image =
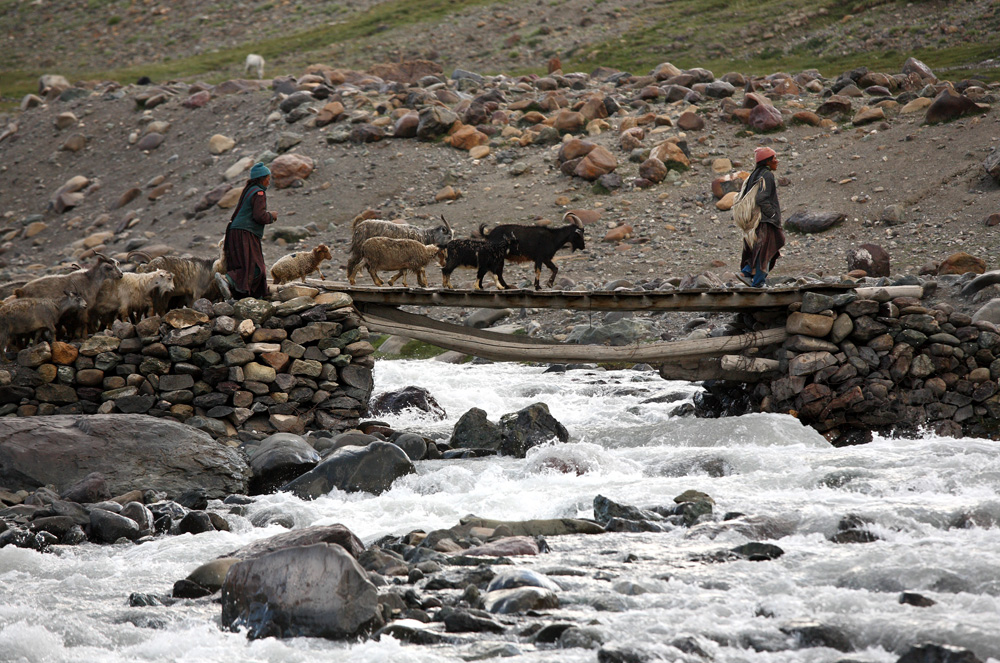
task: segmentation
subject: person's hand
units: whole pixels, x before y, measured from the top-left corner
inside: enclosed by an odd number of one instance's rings
[[[273,220],[277,220],[278,216],[278,213],[272,211],[271,214],[273,218]]]

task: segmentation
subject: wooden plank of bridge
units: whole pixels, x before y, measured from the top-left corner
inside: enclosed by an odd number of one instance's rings
[[[369,329],[380,332],[401,335],[452,350],[497,361],[566,362],[624,362],[657,364],[744,352],[749,349],[782,343],[789,336],[783,327],[736,336],[624,346],[577,345],[553,343],[534,338],[502,334],[446,323],[386,306],[361,303],[359,308]]]

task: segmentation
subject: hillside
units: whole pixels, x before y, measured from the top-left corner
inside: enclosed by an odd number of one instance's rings
[[[725,282],[738,266],[740,241],[728,212],[717,210],[711,184],[721,175],[749,167],[754,147],[768,143],[779,153],[784,218],[803,211],[845,214],[845,222],[821,234],[788,233],[789,243],[773,275],[776,279],[845,273],[847,250],[871,241],[891,253],[893,274],[917,273],[962,250],[979,257],[993,270],[1000,239],[985,219],[1000,211],[998,185],[981,167],[1000,134],[995,109],[942,124],[924,124],[924,110],[902,112],[912,99],[932,99],[944,87],[900,75],[902,61],[885,68],[874,54],[871,76],[854,71],[857,93],[842,112],[801,123],[793,114],[818,110],[838,84],[840,70],[755,78],[753,100],[738,84],[720,98],[703,93],[673,101],[677,79],[645,76],[668,58],[652,51],[627,74],[613,72],[628,51],[594,46],[620,23],[650,25],[659,11],[690,9],[693,3],[590,3],[591,13],[570,1],[548,3],[531,25],[500,29],[499,13],[513,20],[528,4],[465,3],[442,24],[421,24],[392,13],[395,3],[345,5],[342,30],[378,15],[386,28],[351,44],[393,44],[398,50],[330,61],[310,78],[299,62],[322,61],[317,50],[271,62],[265,82],[230,80],[244,75],[233,63],[185,78],[230,81],[220,85],[179,82],[160,86],[89,84],[60,99],[0,118],[0,283],[54,270],[60,262],[86,261],[95,248],[123,257],[133,249],[212,255],[232,210],[197,204],[215,189],[241,185],[247,173],[236,165],[293,153],[311,159],[316,169],[293,186],[268,192],[282,238],[264,240],[267,263],[294,249],[326,242],[334,249],[333,278],[342,279],[351,218],[366,208],[427,226],[443,214],[466,237],[483,222],[557,223],[568,209],[595,210],[601,218],[587,229],[587,250],[557,257],[563,287],[604,287],[609,284],[677,281],[709,271]],[[871,3],[856,16],[836,18],[833,6],[789,30],[779,40],[797,49],[791,33],[827,38],[820,26],[868,44],[865,21],[897,15],[918,25],[946,6],[934,25],[958,25],[958,31],[943,30],[942,59],[996,19],[997,3]],[[450,79],[455,66],[492,71],[529,65],[527,61],[494,59],[497,52],[466,36],[547,30],[544,37],[569,64],[575,56],[595,74]],[[568,131],[606,149],[618,161],[610,189],[564,173],[558,158],[561,131],[545,132],[567,108],[579,108],[592,97],[617,110],[609,117]],[[157,44],[183,38],[184,3],[171,3],[167,20],[154,19],[148,3],[70,2],[53,22],[76,26],[61,41],[96,49],[101,40],[75,42],[73,36],[100,28],[85,6],[124,18],[110,27],[156,36]],[[488,150],[478,159],[439,136],[432,140],[391,137],[402,115],[431,103],[452,109]],[[203,23],[233,55],[250,34],[258,45],[307,21],[289,7],[256,3],[241,38],[223,38],[237,29],[217,16],[231,3],[215,3]],[[381,80],[358,71],[399,56],[433,57],[443,75],[410,89],[383,66]],[[185,47],[154,56],[126,49],[96,58],[94,66],[134,73],[148,67],[183,67]],[[749,66],[756,68],[773,35],[751,39],[755,26],[720,22],[719,30],[734,30],[752,63],[728,62],[708,76],[739,82]],[[674,168],[661,183],[639,182],[640,164],[664,140],[682,145],[689,168]],[[759,100],[778,109],[783,122],[776,131],[758,131],[740,121]],[[82,197],[62,214],[50,205],[61,186],[76,175],[87,179]],[[46,67],[42,48],[5,53],[5,66]],[[996,104],[996,85],[980,81],[958,85],[986,108]],[[684,63],[714,51],[711,43],[689,39]],[[294,89],[314,91],[296,111],[280,107]],[[335,101],[344,111],[321,127],[316,114]],[[532,270],[512,265],[507,281],[529,283]],[[25,22],[25,3],[5,2],[3,12]],[[233,147],[212,153],[210,138],[217,134],[233,139]],[[886,94],[862,89],[881,79],[898,87]],[[636,123],[642,129],[636,143],[622,138],[621,129]],[[870,123],[857,113],[876,104],[883,117]],[[697,17],[679,14],[672,30],[688,30]],[[730,16],[752,12],[751,3],[732,2]],[[447,3],[415,2],[429,16]],[[470,106],[494,98],[492,116]],[[959,83],[961,73],[945,69],[936,76]],[[139,141],[157,133],[162,141],[145,150]],[[898,47],[911,38],[926,43],[908,30],[898,34]],[[531,64],[544,60],[550,51],[537,50]],[[24,27],[22,38],[33,44],[34,32]],[[446,186],[457,190],[452,199],[442,199]],[[597,11],[604,21],[582,20]],[[195,92],[204,105],[188,104]]]

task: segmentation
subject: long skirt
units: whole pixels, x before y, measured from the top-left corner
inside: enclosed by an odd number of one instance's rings
[[[255,234],[247,230],[227,228],[224,245],[228,270],[227,274],[238,292],[259,299],[267,294],[266,270],[260,240]]]
[[[780,256],[780,249],[785,245],[785,237],[781,228],[770,223],[761,223],[757,225],[756,239],[752,248],[747,246],[744,240],[741,261],[741,270],[749,266],[753,272],[759,271],[770,272]]]

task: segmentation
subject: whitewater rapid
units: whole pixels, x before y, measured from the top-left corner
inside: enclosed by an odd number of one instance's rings
[[[244,517],[230,516],[234,531],[160,538],[142,545],[62,547],[50,555],[9,547],[0,550],[0,661],[280,661],[458,661],[498,652],[496,641],[431,647],[400,644],[392,639],[349,644],[307,639],[249,641],[219,628],[219,605],[202,602],[155,608],[129,608],[130,592],[167,594],[173,584],[204,562],[254,540],[285,531],[278,525],[254,529],[248,519],[270,512],[293,518],[296,527],[342,522],[369,544],[384,535],[450,527],[467,515],[508,520],[592,516],[595,495],[642,507],[671,504],[674,496],[692,488],[713,496],[719,521],[726,511],[747,514],[786,553],[774,561],[705,563],[691,558],[765,538],[717,523],[659,533],[612,533],[596,536],[548,537],[551,552],[518,563],[547,573],[562,586],[560,607],[549,620],[589,625],[610,645],[633,646],[664,660],[703,661],[670,645],[678,638],[692,636],[714,661],[760,663],[854,660],[893,662],[912,644],[929,641],[970,648],[983,660],[1000,661],[1000,448],[992,441],[922,435],[914,439],[875,438],[871,444],[838,449],[791,417],[770,414],[711,420],[674,416],[673,411],[699,389],[690,383],[662,381],[654,372],[584,370],[554,373],[515,364],[454,365],[431,361],[379,361],[375,368],[376,393],[409,385],[425,386],[448,413],[443,421],[413,411],[384,418],[396,429],[447,436],[460,416],[471,407],[484,409],[491,420],[541,401],[571,433],[571,442],[535,448],[526,459],[494,458],[418,462],[416,474],[401,478],[383,495],[334,493],[309,503],[284,494],[261,497]],[[810,621],[836,628],[848,637],[854,650],[847,654],[828,648],[789,649],[782,627]],[[596,649],[542,649],[516,638],[516,627],[500,638],[510,661],[594,662]],[[863,523],[878,539],[870,543],[838,544],[830,541],[845,516]],[[898,603],[901,591],[916,592],[938,603],[926,609]]]

